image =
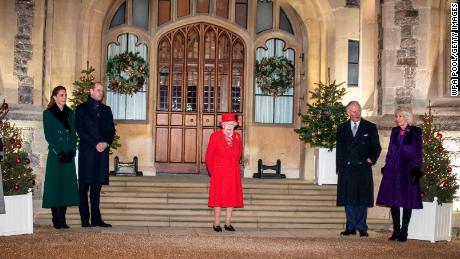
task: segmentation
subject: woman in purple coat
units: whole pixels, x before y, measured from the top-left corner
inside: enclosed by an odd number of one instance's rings
[[[378,205],[390,207],[393,224],[393,233],[389,240],[397,240],[403,242],[407,240],[407,236],[408,226],[410,221],[412,209],[422,209],[422,203],[419,179],[422,175],[422,129],[418,127],[410,125],[412,121],[412,114],[408,108],[404,107],[398,107],[395,111],[395,119],[398,126],[392,128],[388,150],[386,157],[386,163],[382,170],[383,177],[381,183],[376,203]],[[403,212],[402,227],[400,224],[400,208],[403,207]]]

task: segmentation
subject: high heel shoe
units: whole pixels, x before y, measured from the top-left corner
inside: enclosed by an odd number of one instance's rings
[[[224,224],[224,229],[227,231],[235,231],[235,228],[231,225],[227,225],[229,226],[225,225]]]
[[[221,229],[220,225],[216,226],[213,225],[213,230],[216,232],[222,232],[222,227]]]

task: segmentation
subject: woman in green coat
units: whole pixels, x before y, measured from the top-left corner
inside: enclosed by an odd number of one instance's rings
[[[43,124],[45,137],[49,145],[44,187],[42,208],[51,208],[53,227],[57,229],[70,227],[66,223],[65,217],[67,206],[79,206],[78,191],[75,164],[74,160],[77,142],[77,137],[75,127],[75,113],[66,105],[67,95],[65,87],[61,86],[56,86],[52,92],[52,97],[47,109],[43,113]]]

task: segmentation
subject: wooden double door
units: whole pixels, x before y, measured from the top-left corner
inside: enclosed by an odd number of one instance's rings
[[[185,173],[193,173],[206,172],[205,161],[205,154],[210,135],[216,130],[222,113],[231,112],[237,114],[240,126],[236,129],[242,136],[244,116],[243,112],[244,94],[245,49],[242,39],[236,34],[221,27],[205,23],[197,23],[174,29],[166,33],[160,38],[158,46],[158,79],[156,92],[155,151],[155,165],[158,172]]]

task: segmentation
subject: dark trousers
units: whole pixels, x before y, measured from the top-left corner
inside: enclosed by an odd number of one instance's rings
[[[367,210],[368,210],[367,206],[351,205],[347,205],[345,206],[346,218],[346,228],[350,230],[367,230],[368,227],[366,223],[367,215]]]
[[[412,209],[408,208],[403,208],[402,227],[400,224],[400,207],[391,207],[391,214],[393,222],[393,228],[394,232],[399,232],[403,233],[407,236],[408,227],[410,222]]]
[[[79,208],[81,220],[83,222],[89,222],[90,216],[89,206],[88,201],[88,190],[90,193],[91,215],[91,222],[96,223],[101,221],[101,215],[99,206],[100,202],[100,197],[101,185],[94,183],[79,183],[79,192],[80,204]]]

